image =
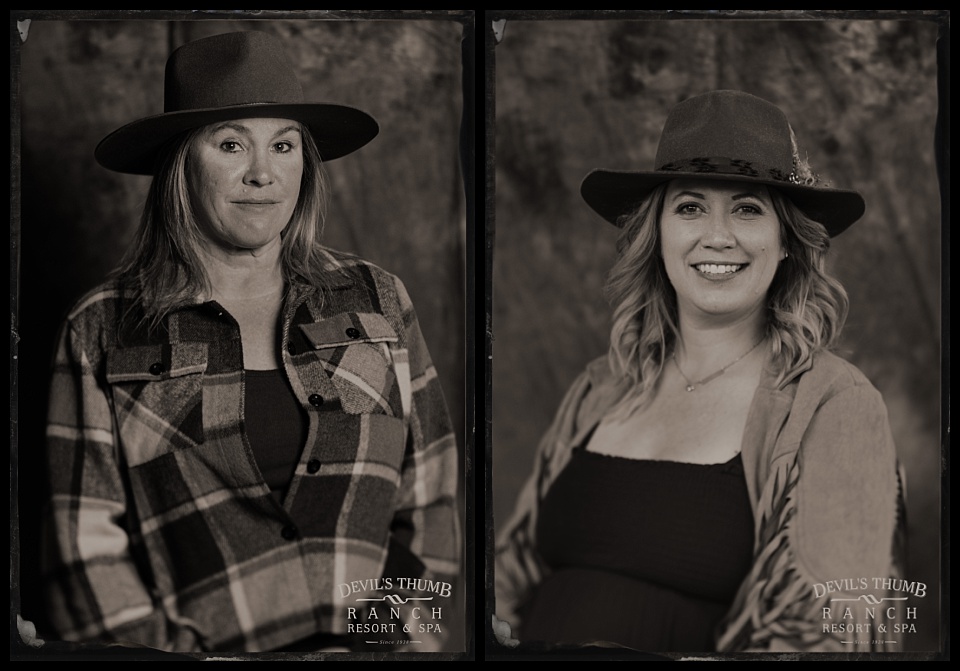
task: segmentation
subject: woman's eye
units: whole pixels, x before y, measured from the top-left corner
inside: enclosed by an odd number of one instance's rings
[[[287,153],[292,151],[293,147],[292,143],[285,141],[283,142],[279,142],[274,145],[277,152],[280,153]]]
[[[702,207],[697,203],[683,203],[677,207],[676,212],[681,215],[691,215],[696,214],[702,211]]]
[[[236,152],[240,150],[240,144],[234,141],[225,141],[220,143],[220,148],[227,152]]]
[[[762,214],[762,210],[757,205],[749,204],[742,204],[737,207],[735,211],[740,213],[749,215],[754,216]]]

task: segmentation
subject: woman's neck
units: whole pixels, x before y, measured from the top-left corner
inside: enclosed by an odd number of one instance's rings
[[[741,320],[719,323],[709,323],[693,320],[680,319],[680,334],[674,354],[688,376],[697,377],[729,364],[738,357],[744,356],[764,338],[765,326],[761,314],[747,316]]]
[[[280,262],[281,247],[279,243],[264,249],[228,251],[218,247],[211,246],[201,250],[206,273],[210,284],[210,298],[223,302],[248,301],[254,299],[276,297],[283,292],[284,280]]]

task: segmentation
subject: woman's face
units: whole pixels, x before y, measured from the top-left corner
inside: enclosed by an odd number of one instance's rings
[[[766,187],[747,183],[700,180],[675,180],[667,186],[660,224],[661,249],[668,277],[676,292],[680,317],[742,319],[762,315],[768,290],[784,253],[780,238],[780,223]]]
[[[192,203],[203,232],[210,242],[228,251],[257,251],[277,241],[290,220],[298,200],[303,169],[302,141],[300,123],[291,120],[251,118],[227,121],[205,127],[190,149],[187,165],[187,174]]]

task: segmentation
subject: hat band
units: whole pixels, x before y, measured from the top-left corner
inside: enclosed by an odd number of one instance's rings
[[[803,182],[793,169],[787,173],[781,169],[767,166],[743,159],[733,159],[726,157],[697,157],[667,163],[659,167],[657,171],[677,172],[703,174],[719,174],[797,184]]]

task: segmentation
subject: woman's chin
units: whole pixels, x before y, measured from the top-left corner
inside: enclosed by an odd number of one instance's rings
[[[685,310],[681,307],[681,313],[687,312],[690,316],[717,322],[739,322],[752,315],[760,314],[762,306],[758,303],[751,303],[732,301],[725,301],[721,302],[705,302],[696,304]]]
[[[280,236],[248,236],[226,239],[212,240],[213,246],[232,256],[252,256],[257,257],[262,256],[268,253],[272,250],[279,248],[281,240]]]

